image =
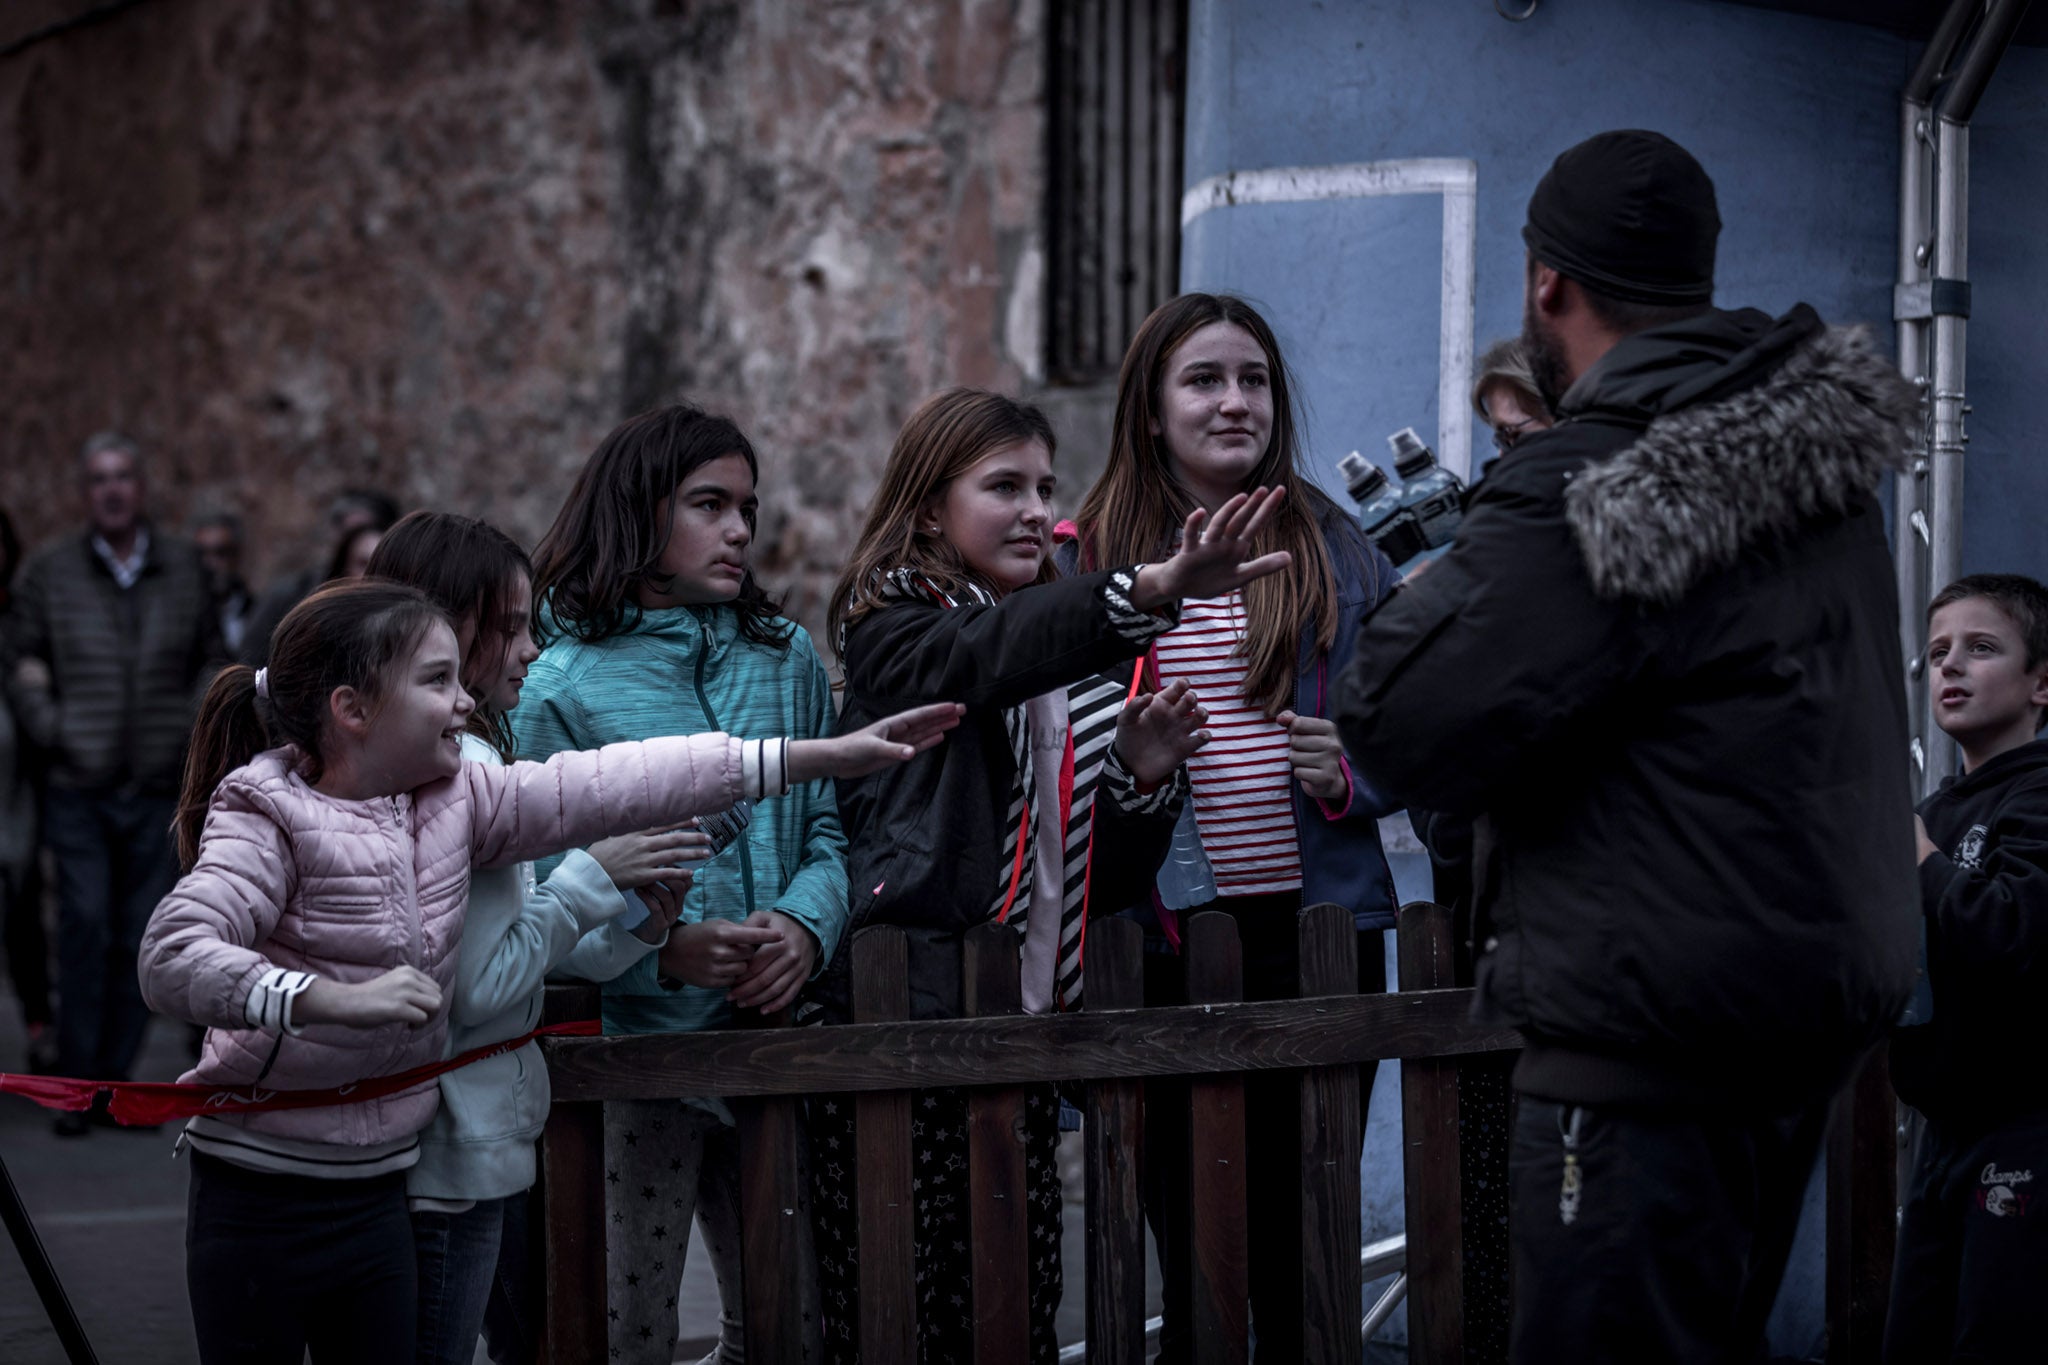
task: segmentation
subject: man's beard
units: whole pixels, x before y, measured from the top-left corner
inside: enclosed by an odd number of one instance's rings
[[[1570,382],[1563,348],[1554,334],[1546,329],[1539,320],[1532,305],[1526,299],[1521,342],[1537,392],[1545,407],[1551,414],[1560,415],[1560,401]]]

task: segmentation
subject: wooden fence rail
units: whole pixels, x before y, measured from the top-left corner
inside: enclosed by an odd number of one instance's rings
[[[1135,923],[1111,918],[1089,925],[1086,1010],[1042,1017],[1021,1012],[1016,931],[990,924],[967,935],[962,963],[966,1019],[911,1022],[905,935],[889,926],[862,930],[854,942],[852,1024],[548,1041],[555,1104],[542,1150],[548,1359],[560,1365],[607,1359],[601,1102],[611,1099],[726,1097],[741,1126],[746,1353],[755,1361],[799,1360],[818,1330],[800,1109],[804,1095],[854,1097],[861,1357],[872,1365],[916,1359],[911,1091],[967,1087],[974,1362],[1023,1362],[1029,1353],[1023,1086],[1059,1081],[1079,1088],[1086,1158],[1086,1324],[1090,1361],[1131,1365],[1144,1361],[1145,1236],[1139,1196],[1146,1077],[1190,1076],[1187,1142],[1188,1256],[1164,1270],[1186,1284],[1195,1361],[1242,1363],[1248,1359],[1244,1072],[1299,1072],[1305,1359],[1356,1362],[1361,1354],[1359,1063],[1402,1058],[1410,1360],[1462,1362],[1458,1077],[1464,1060],[1519,1047],[1518,1035],[1471,1021],[1472,991],[1452,987],[1452,930],[1445,908],[1422,902],[1402,909],[1398,932],[1403,992],[1359,996],[1350,913],[1328,904],[1300,912],[1300,999],[1244,1003],[1235,923],[1225,914],[1196,914],[1186,925],[1187,1006],[1142,1008],[1142,937]],[[1867,1270],[1841,1299],[1841,1340],[1870,1339]],[[550,1020],[595,1013],[594,990],[550,991]],[[1834,1144],[1869,1188],[1875,1138]],[[1875,1265],[1873,1218],[1836,1220],[1857,1230],[1860,1266]]]

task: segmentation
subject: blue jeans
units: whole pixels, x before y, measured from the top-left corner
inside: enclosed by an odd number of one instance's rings
[[[527,1269],[527,1216],[529,1191],[501,1199],[481,1201],[462,1213],[414,1210],[412,1220],[419,1279],[418,1357],[419,1365],[471,1365],[480,1332],[486,1339],[490,1358],[499,1365],[521,1365],[534,1359],[538,1325],[533,1319]]]
[[[83,793],[52,786],[45,795],[44,839],[55,855],[58,878],[58,1033],[60,1074],[78,1078],[119,1080],[128,1078],[150,1018],[137,978],[137,952],[150,915],[175,881],[176,867],[169,829],[176,802],[171,797],[121,793]]]

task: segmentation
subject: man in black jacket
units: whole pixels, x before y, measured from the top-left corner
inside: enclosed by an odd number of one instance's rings
[[[1653,132],[1597,136],[1560,156],[1529,202],[1525,338],[1557,427],[1526,436],[1475,491],[1454,548],[1369,618],[1340,695],[1339,726],[1355,766],[1386,803],[1477,817],[1480,1010],[1523,1031],[1512,1164],[1516,1361],[1750,1360],[1760,1347],[1832,1095],[1908,998],[1917,939],[1906,727],[1892,570],[1874,489],[1903,448],[1914,397],[1892,367],[1802,305],[1780,318],[1710,307],[1718,215],[1711,181],[1690,154]]]
[[[22,727],[49,756],[43,830],[58,869],[59,1071],[68,1076],[115,1080],[127,1078],[150,1018],[137,981],[136,954],[147,919],[176,876],[169,829],[200,689],[223,653],[207,581],[193,546],[150,525],[142,509],[145,488],[138,449],[128,438],[108,431],[89,439],[80,457],[81,483],[91,522],[84,531],[58,539],[29,561],[6,621],[9,653],[18,660],[8,689]],[[88,1116],[66,1113],[56,1122],[60,1135],[83,1134]]]

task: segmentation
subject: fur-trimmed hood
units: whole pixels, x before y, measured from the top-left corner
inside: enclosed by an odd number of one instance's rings
[[[1598,595],[1668,606],[1709,575],[1735,564],[1747,549],[1819,520],[1841,516],[1874,493],[1881,475],[1903,464],[1917,396],[1892,364],[1872,350],[1860,329],[1828,328],[1803,304],[1775,322],[1756,310],[1711,313],[1623,340],[1567,393],[1560,405],[1564,417],[1647,422],[1643,436],[1617,454],[1580,471],[1567,492],[1567,519]]]

